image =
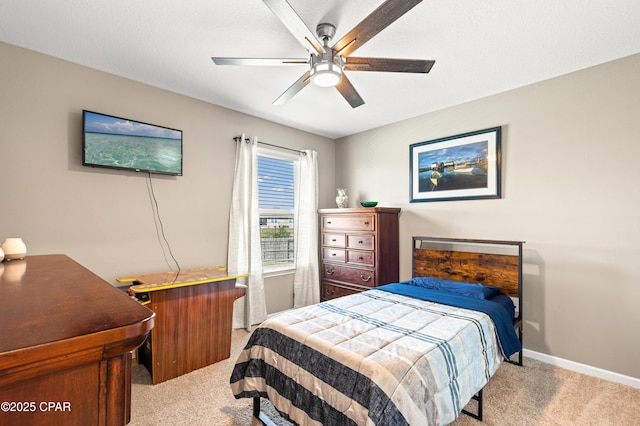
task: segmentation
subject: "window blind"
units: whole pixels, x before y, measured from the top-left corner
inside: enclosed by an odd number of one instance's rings
[[[258,181],[259,209],[293,210],[294,206],[294,165],[292,161],[263,156],[258,156]]]

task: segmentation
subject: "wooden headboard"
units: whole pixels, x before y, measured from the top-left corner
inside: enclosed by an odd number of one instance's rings
[[[498,287],[508,296],[522,298],[522,249],[524,242],[516,241],[486,240],[458,239],[430,237],[413,237],[413,277],[432,277],[457,281],[483,284]]]
[[[441,238],[433,237],[413,237],[413,277],[431,277],[456,281],[489,285],[500,288],[507,295],[515,299],[516,312],[513,322],[518,334],[521,345],[523,340],[523,284],[522,277],[523,241],[482,240]],[[517,361],[506,360],[517,365],[522,365],[523,359],[523,354],[520,350]]]

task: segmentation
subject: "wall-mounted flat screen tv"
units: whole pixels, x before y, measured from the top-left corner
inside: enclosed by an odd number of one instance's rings
[[[99,113],[83,110],[83,166],[102,167],[181,176],[182,172],[182,160],[183,154],[182,131],[165,127]]]

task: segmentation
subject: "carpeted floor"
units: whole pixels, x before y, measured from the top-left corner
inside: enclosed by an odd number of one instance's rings
[[[485,388],[484,395],[484,421],[480,422],[462,414],[453,424],[458,425],[614,425],[619,426],[640,425],[640,390],[556,367],[525,357],[523,368],[508,363],[503,365]],[[151,385],[150,375],[142,365],[135,365],[133,369],[132,404],[131,426],[193,425],[238,426],[256,426],[261,423],[252,418],[252,403],[250,399],[236,400],[231,393],[229,386],[229,376],[238,353],[244,346],[249,336],[245,330],[234,330],[231,358],[213,365],[157,385]],[[273,408],[265,406],[266,411]],[[289,424],[283,421],[278,424]]]

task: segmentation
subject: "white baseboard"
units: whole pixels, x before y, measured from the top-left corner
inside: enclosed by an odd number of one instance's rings
[[[618,383],[640,389],[640,379],[628,376],[591,366],[575,362],[538,352],[526,349],[523,350],[523,355],[530,358],[559,367]]]

